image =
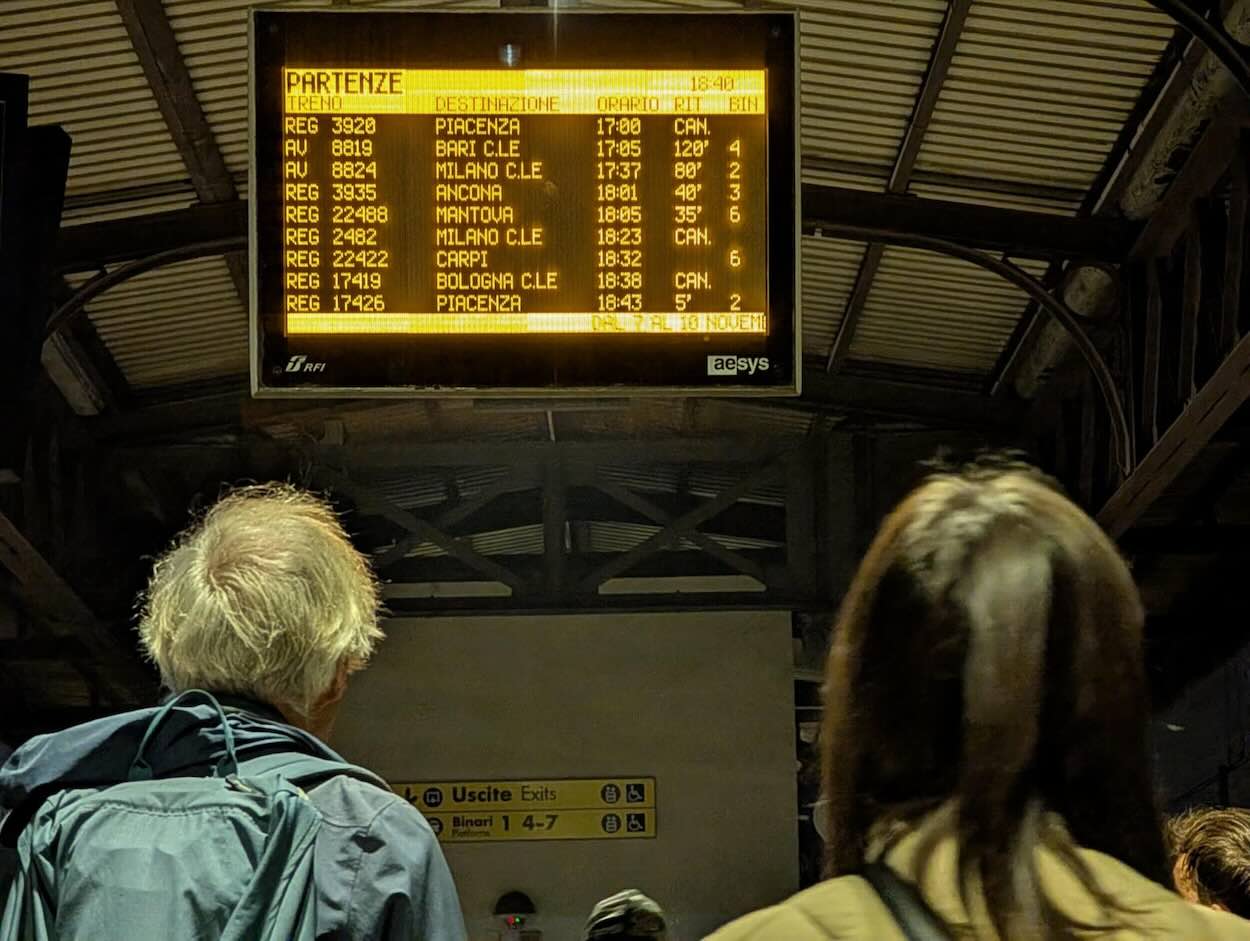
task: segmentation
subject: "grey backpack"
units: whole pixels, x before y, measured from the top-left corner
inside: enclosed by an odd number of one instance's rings
[[[0,918],[0,941],[146,941],[150,939],[222,939],[226,941],[314,941],[317,935],[313,845],[322,819],[302,789],[344,773],[386,787],[380,779],[361,768],[304,754],[271,754],[239,763],[232,731],[221,707],[210,694],[195,689],[171,701],[151,720],[124,782],[105,787],[62,790],[44,800],[18,838],[18,870]],[[175,704],[192,695],[206,698],[220,717],[227,751],[210,776],[154,778],[145,754],[150,741]]]

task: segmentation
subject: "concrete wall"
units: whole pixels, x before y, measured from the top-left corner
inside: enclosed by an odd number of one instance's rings
[[[388,624],[388,637],[372,666],[354,680],[334,742],[345,754],[396,781],[586,777],[644,775],[657,777],[659,834],[656,840],[449,845],[445,850],[458,884],[472,941],[494,937],[493,903],[505,890],[522,889],[534,899],[545,941],[575,940],[593,903],[623,888],[640,888],[665,905],[676,927],[675,941],[692,941],[739,914],[779,901],[794,891],[797,881],[792,651],[788,614],[654,614],[640,615],[397,620]]]

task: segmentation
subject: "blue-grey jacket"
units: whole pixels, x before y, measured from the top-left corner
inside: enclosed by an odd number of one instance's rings
[[[315,786],[308,795],[323,817],[315,848],[315,877],[318,894],[318,937],[327,941],[465,941],[465,930],[455,886],[437,840],[421,812],[400,797],[361,780],[343,776]],[[0,828],[0,845],[13,846],[22,826],[50,791],[122,782],[156,708],[123,713],[27,741],[0,768],[0,809],[7,813]],[[216,714],[206,705],[177,706],[146,751],[157,777],[208,773],[224,752],[224,740]],[[343,760],[315,737],[283,723],[279,715],[264,705],[218,696],[227,712],[240,760],[276,752],[299,752]]]

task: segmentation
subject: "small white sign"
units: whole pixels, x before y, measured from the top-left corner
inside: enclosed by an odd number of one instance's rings
[[[753,376],[759,373],[767,373],[771,367],[768,357],[759,357],[728,355],[713,355],[708,357],[707,364],[707,375],[712,376],[737,376],[744,375]]]

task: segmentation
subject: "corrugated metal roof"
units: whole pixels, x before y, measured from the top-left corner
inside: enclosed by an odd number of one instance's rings
[[[247,316],[221,257],[198,259],[160,268],[129,280],[98,297],[88,307],[88,316],[132,388],[141,388],[246,372],[248,351]],[[81,284],[90,277],[90,273],[76,276],[70,283]]]
[[[735,474],[718,470],[699,468],[690,473],[688,488],[691,495],[712,499],[737,484],[749,471],[744,469],[741,473]],[[739,502],[748,502],[774,506],[783,506],[785,501],[785,484],[782,478],[778,477],[760,484],[741,498]],[[707,526],[714,529],[714,521]]]
[[[684,468],[669,465],[602,467],[597,472],[605,479],[641,493],[677,493],[682,476],[688,476],[686,486],[689,493],[696,497],[713,498],[737,483],[741,476],[714,470],[697,468],[687,475]],[[742,502],[752,502],[776,506],[784,505],[784,482],[770,482],[761,485],[742,498]],[[774,424],[778,410],[768,410],[759,414],[760,425]],[[810,421],[809,416],[803,416],[804,421]],[[708,525],[714,529],[714,522]]]
[[[598,469],[598,473],[605,479],[641,492],[664,493],[677,493],[680,476],[679,468],[663,465],[647,465],[645,466],[605,466]]]
[[[978,0],[972,6],[917,163],[917,170],[1063,187],[1079,196],[1094,182],[1141,91],[1174,33],[1175,23],[1142,0]],[[1038,197],[1030,208],[1073,210],[1074,203]]]
[[[801,11],[802,139],[803,156],[809,161],[824,158],[874,165],[888,173],[901,144],[947,5],[945,0],[895,0],[889,3],[865,3],[860,0],[804,0],[795,4]],[[826,180],[843,183],[840,172],[828,171]],[[853,180],[863,176],[846,170],[845,175]]]
[[[857,274],[865,252],[865,244],[810,236],[802,239],[803,270],[802,275],[803,347],[805,355],[818,359],[826,356],[831,346],[856,280]]]
[[[851,358],[984,374],[992,369],[1005,342],[1010,337],[1026,303],[1025,294],[993,274],[961,260],[912,249],[888,248],[885,252],[851,347]],[[1045,262],[1027,261],[1020,266],[1038,277],[1046,270]]]
[[[597,553],[626,552],[631,550],[660,532],[660,527],[651,525],[616,522],[596,522],[589,523],[588,534],[588,551]],[[715,542],[725,548],[736,551],[743,550],[777,548],[782,544],[765,540],[717,535],[714,521],[707,525],[707,535]],[[683,540],[680,547],[683,551],[698,551],[698,546]]]
[[[68,194],[73,195],[150,182],[187,179],[187,173],[165,125],[115,4],[109,0],[10,0],[3,5],[0,33],[0,69],[31,75],[30,120],[32,124],[61,124],[73,137]]]
[[[464,538],[465,542],[481,555],[496,556],[521,555],[540,555],[543,551],[543,527],[540,523],[496,531],[474,534]],[[446,555],[445,551],[429,543],[423,543],[408,553],[406,558],[432,558]]]
[[[1171,22],[1143,0],[975,0],[917,165],[911,193],[989,205],[1071,214],[1081,201],[1172,33]],[[32,72],[36,119],[65,122],[76,140],[66,221],[81,222],[176,208],[195,198],[112,0],[18,0],[5,6],[6,31],[0,34],[0,66]],[[801,22],[802,175],[805,181],[880,190],[898,153],[946,8],[946,0],[797,0]],[[1023,297],[978,271],[918,253],[890,251],[852,347],[852,358],[976,372],[991,369],[1025,302]],[[241,194],[247,190],[246,12],[252,0],[164,0],[200,102]],[[108,296],[93,305],[92,316],[108,327],[109,346],[128,351],[125,371],[140,383],[182,382],[206,375],[207,368],[244,368],[243,336],[233,340],[232,324],[242,324],[224,267],[217,265],[212,277],[181,285],[168,277],[149,304],[160,311],[167,303],[186,334],[216,338],[215,356],[174,358],[176,341],[166,339],[149,357],[137,351],[150,341],[144,318],[110,314]],[[862,257],[863,245],[808,237],[803,240],[804,355],[818,363],[827,356]],[[739,9],[730,0],[587,0],[560,4],[581,7]],[[491,8],[496,0],[389,0],[353,6],[397,8]],[[557,426],[605,434],[622,425],[609,413],[557,419]],[[499,429],[499,437],[531,437],[543,432],[532,420],[512,419]],[[663,427],[686,433],[677,404],[647,413]],[[91,195],[114,191],[127,197],[116,206],[92,204]],[[289,7],[323,7],[329,0],[294,0]],[[191,327],[203,297],[205,322]]]
[[[439,505],[450,499],[446,479],[442,476],[414,469],[400,473],[379,477],[370,477],[363,481],[373,491],[389,500],[400,508],[407,509]]]

